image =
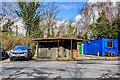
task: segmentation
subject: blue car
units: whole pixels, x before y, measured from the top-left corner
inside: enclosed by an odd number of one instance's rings
[[[16,46],[14,49],[10,50],[9,57],[10,57],[10,61],[14,61],[14,60],[19,58],[20,59],[27,58],[25,59],[31,60],[34,55],[35,54],[33,50],[28,48],[27,46]]]

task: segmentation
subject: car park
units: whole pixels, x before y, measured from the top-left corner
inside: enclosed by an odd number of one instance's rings
[[[31,49],[30,49],[26,46],[16,46],[15,48],[9,51],[10,62],[11,61],[13,61],[17,59],[26,59],[31,60],[34,55],[34,51]]]

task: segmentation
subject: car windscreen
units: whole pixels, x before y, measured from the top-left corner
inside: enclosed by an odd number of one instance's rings
[[[18,46],[13,49],[15,50],[27,50],[27,47],[25,46]]]

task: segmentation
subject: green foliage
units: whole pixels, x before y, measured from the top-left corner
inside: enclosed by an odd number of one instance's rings
[[[94,23],[89,25],[88,25],[90,32],[90,39],[95,39],[96,37],[96,33],[95,35],[96,29],[96,27]],[[87,35],[86,33],[85,36]]]
[[[39,30],[41,29],[37,27],[39,27],[39,24],[41,17],[42,12],[41,14],[42,10],[42,3],[36,2],[20,2],[16,3],[17,5],[16,4],[17,8],[15,7],[13,7],[11,8],[13,12],[17,14],[18,16],[22,18],[24,23],[25,23],[25,28],[27,32],[26,31],[26,36],[29,37],[33,37],[37,35],[38,37],[38,32],[41,33],[41,32],[37,30]]]
[[[117,38],[118,36],[118,25],[116,23],[116,21],[115,21],[111,23],[109,20],[109,18],[108,20],[104,11],[101,12],[103,13],[101,13],[99,18],[97,19],[97,23],[94,24],[96,25],[92,24],[94,25],[90,25],[90,29],[92,33],[96,33],[94,35],[94,39],[96,34],[97,38]]]
[[[6,32],[10,34],[12,34],[12,30],[10,26],[14,24],[14,22],[9,19],[8,18],[8,22],[3,25],[2,28],[2,32]]]
[[[118,49],[120,52],[120,16],[119,18],[115,20],[113,25],[115,25],[115,23],[118,27]]]
[[[32,42],[32,39],[30,38],[23,37],[19,35],[20,36],[16,36],[10,35],[9,34],[5,32],[3,33],[2,34],[2,48],[4,48],[6,50],[10,50],[14,48],[16,46],[22,45],[27,46],[32,49],[34,48],[34,46]]]
[[[76,35],[76,38],[81,39],[82,39],[84,38],[80,35]]]

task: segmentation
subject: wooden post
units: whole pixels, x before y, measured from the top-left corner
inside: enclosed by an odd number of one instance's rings
[[[71,41],[71,58],[73,58],[72,49],[72,38]]]
[[[58,58],[59,56],[59,38],[58,40]]]
[[[38,48],[39,42],[37,40],[36,49],[37,57],[39,57]]]

